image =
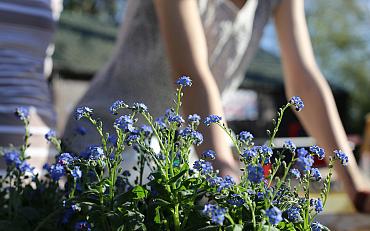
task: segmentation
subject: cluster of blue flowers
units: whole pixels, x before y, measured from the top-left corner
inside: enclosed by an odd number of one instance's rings
[[[299,96],[293,96],[290,100],[289,102],[294,106],[296,111],[300,111],[304,108],[304,104],[302,100]]]
[[[29,119],[29,109],[25,107],[18,107],[15,112],[15,114],[20,120],[25,121]]]
[[[179,86],[186,87],[190,86],[192,85],[192,81],[191,81],[190,77],[186,76],[181,76],[176,82]]]
[[[81,157],[87,160],[91,160],[96,161],[105,157],[104,155],[104,151],[102,147],[97,145],[93,145],[88,147],[87,147],[85,151],[80,154]]]
[[[236,193],[230,195],[230,199],[227,200],[227,202],[231,205],[238,206],[242,206],[245,202],[245,200],[238,194],[234,194]]]
[[[193,144],[198,146],[198,145],[202,144],[203,140],[203,135],[199,132],[189,127],[185,127],[185,128],[180,130],[179,133],[179,135],[185,139],[189,139]]]
[[[19,152],[15,150],[11,150],[4,153],[4,159],[7,165],[10,166],[15,166],[21,173],[25,173],[27,172],[33,174],[34,168],[29,165],[26,161],[21,159],[20,154]]]
[[[54,181],[59,181],[60,178],[64,176],[65,176],[66,172],[64,166],[61,164],[56,164],[52,165],[50,167],[46,167],[46,171],[47,169],[51,177]]]
[[[56,131],[52,129],[53,130],[51,130],[47,133],[45,135],[45,139],[50,142],[53,140],[51,139],[56,139]]]
[[[216,177],[208,177],[207,180],[209,183],[211,187],[219,186],[223,180],[223,178],[218,176],[214,176]]]
[[[323,204],[320,198],[316,199],[312,199],[314,198],[310,199],[310,206],[314,208],[317,213],[321,213],[323,210]]]
[[[265,213],[267,217],[269,222],[271,223],[269,224],[275,225],[279,223],[281,220],[282,222],[282,211],[276,207],[271,207],[273,208],[267,209]]]
[[[82,176],[82,171],[81,171],[79,166],[74,166],[74,167],[71,172],[72,177],[76,180],[81,178]]]
[[[302,219],[300,213],[301,213],[301,209],[300,208],[296,206],[293,206],[289,208],[284,212],[287,214],[287,219],[292,222],[295,223],[300,222]]]
[[[63,165],[68,165],[72,163],[74,159],[70,153],[63,153],[61,154],[60,154],[57,160],[57,163]]]
[[[272,149],[268,146],[267,145],[263,145],[261,146],[255,146],[251,149],[254,149],[257,153],[260,158],[261,162],[264,158],[264,162],[265,164],[270,162],[270,158],[272,157],[273,153]]]
[[[140,132],[146,137],[148,137],[152,135],[153,131],[151,127],[147,125],[142,125],[140,128]]]
[[[247,142],[245,143],[251,142],[254,137],[250,132],[246,131],[243,131],[239,133],[238,138],[241,142]]]
[[[213,171],[213,167],[211,163],[202,159],[198,160],[196,160],[193,165],[193,168],[197,170],[202,174],[204,175],[209,174],[211,174]]]
[[[256,166],[250,165],[247,167],[248,173],[248,179],[252,182],[257,184],[258,183],[262,182],[264,178],[264,171],[261,165],[260,164]]]
[[[286,140],[283,145],[283,147],[290,151],[290,152],[294,153],[296,149],[296,145],[290,140]]]
[[[93,113],[93,109],[92,109],[88,107],[80,107],[76,109],[75,118],[78,120],[82,119],[84,117],[88,117],[92,115]]]
[[[128,105],[123,102],[125,101],[119,100],[116,101],[110,106],[109,111],[114,115],[116,115],[118,110],[121,109],[128,108]]]
[[[210,115],[206,117],[204,121],[204,123],[206,126],[210,126],[211,124],[220,122],[222,118],[223,117],[221,117],[217,115]]]
[[[7,165],[11,165],[13,164],[17,165],[17,166],[21,164],[20,153],[17,151],[14,150],[12,151],[7,152],[4,154],[4,158]]]
[[[316,145],[314,145],[309,148],[309,149],[311,153],[317,156],[320,160],[324,159],[325,155],[325,150],[322,148]]]
[[[334,150],[335,158],[339,160],[341,163],[341,164],[345,166],[348,165],[348,157],[343,151],[339,150],[335,150],[335,152]]]
[[[300,170],[305,172],[310,171],[312,166],[314,162],[314,160],[312,156],[310,155],[309,154],[307,150],[303,148],[299,148],[301,149],[297,149],[298,159],[296,163]]]
[[[295,179],[300,179],[301,175],[299,170],[295,168],[292,168],[290,171],[290,172]]]
[[[142,103],[134,103],[132,107],[133,110],[137,112],[142,113],[148,112],[148,109],[146,105]]]
[[[228,175],[226,175],[223,179],[223,180],[218,183],[218,186],[217,191],[220,192],[225,189],[231,188],[232,187],[236,184],[233,178],[234,177],[232,177]]]
[[[257,156],[257,150],[256,152],[255,148],[251,148],[253,149],[245,149],[242,154],[242,157],[247,160],[250,161]]]
[[[206,178],[208,182],[211,187],[215,187],[217,192],[222,192],[222,190],[231,188],[236,184],[234,180],[231,176],[226,175],[226,176],[222,177],[224,178],[218,176],[210,177],[212,176],[207,176],[207,178]]]
[[[200,123],[201,118],[200,116],[196,114],[191,114],[193,115],[189,115],[188,118],[189,123],[197,125]]]
[[[183,124],[185,122],[183,118],[179,115],[171,115],[168,117],[168,121],[171,123],[174,123],[178,125],[179,126]]]
[[[216,224],[222,225],[223,223],[225,218],[225,214],[227,211],[226,209],[214,204],[206,204],[204,207],[203,212],[206,216],[210,217],[212,222]]]
[[[122,115],[124,116],[121,116],[115,120],[114,125],[118,127],[124,131],[125,132],[134,132],[135,130],[134,123],[133,119],[130,116],[126,115]]]
[[[216,158],[216,153],[212,150],[207,150],[202,153],[202,158],[206,159],[213,160]]]
[[[320,181],[322,180],[322,176],[318,168],[312,168],[311,170],[311,174],[312,178],[316,181]]]
[[[78,160],[78,158],[69,153],[61,153],[57,158],[55,164],[50,165],[46,164],[44,165],[44,169],[48,171],[50,175],[50,176],[54,181],[58,181],[63,177],[67,175],[67,172],[70,172],[70,175],[76,180],[80,179],[82,176],[82,172],[79,166],[75,165],[74,166],[74,161]]]

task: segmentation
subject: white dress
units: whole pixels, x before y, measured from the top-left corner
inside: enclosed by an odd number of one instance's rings
[[[148,106],[150,112],[156,117],[164,113],[165,109],[171,105],[175,89],[168,60],[166,56],[163,41],[160,34],[159,27],[152,0],[128,0],[124,22],[121,28],[112,57],[107,64],[97,75],[94,79],[89,90],[77,106],[88,106],[94,108],[96,116],[102,119],[107,129],[112,126],[114,119],[108,111],[110,104],[119,98],[127,103],[142,102]],[[210,69],[214,76],[221,93],[235,89],[241,82],[252,58],[258,48],[263,29],[279,0],[248,0],[240,11],[230,0],[198,0],[199,9],[205,33],[209,56]],[[96,136],[91,136],[96,132],[89,132],[92,128],[82,122],[82,126],[88,130],[88,136],[74,136],[75,129],[79,124],[71,117],[65,129],[65,144],[73,151],[79,151],[84,149],[86,145],[100,144]]]

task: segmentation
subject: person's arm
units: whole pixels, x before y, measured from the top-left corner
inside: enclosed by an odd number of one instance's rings
[[[187,75],[191,77],[193,81],[193,86],[185,90],[184,105],[183,109],[185,114],[191,114],[195,113],[200,114],[203,118],[211,114],[216,114],[223,117],[223,110],[219,91],[214,78],[209,68],[207,47],[204,33],[196,0],[155,0],[154,2],[159,22],[162,37],[166,47],[166,51],[172,68],[174,82],[180,75]],[[205,139],[202,147],[207,148],[212,148],[216,151],[217,155],[214,165],[215,169],[220,169],[222,175],[231,175],[236,176],[239,169],[238,163],[233,157],[224,133],[220,128],[213,126],[206,128],[201,124],[200,129],[203,134]],[[198,148],[198,155],[202,151]]]
[[[304,110],[297,114],[299,119],[307,131],[311,135],[317,140],[318,144],[324,147],[328,156],[332,154],[334,149],[340,149],[348,155],[349,159],[349,163],[346,168],[336,164],[335,168],[343,181],[347,192],[352,200],[356,203],[356,207],[360,207],[357,201],[361,199],[359,197],[368,191],[368,187],[361,174],[349,144],[335,104],[334,98],[327,82],[321,73],[317,65],[315,60],[304,14],[304,0],[282,0],[281,4],[277,8],[274,17],[280,45],[285,80],[286,94],[288,98],[295,95],[300,96],[303,100],[305,104]],[[366,210],[370,211],[370,203],[361,210]]]

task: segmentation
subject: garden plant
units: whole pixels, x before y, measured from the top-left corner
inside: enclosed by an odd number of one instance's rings
[[[316,217],[323,209],[327,201],[334,162],[339,161],[345,166],[349,160],[340,149],[334,152],[328,163],[329,171],[328,176],[322,176],[319,170],[313,167],[314,155],[323,160],[326,151],[316,145],[306,148],[299,148],[290,140],[286,141],[283,149],[274,153],[274,140],[281,124],[284,112],[290,108],[300,112],[305,105],[298,96],[292,97],[279,111],[272,130],[267,132],[269,139],[267,143],[261,146],[254,145],[254,136],[245,130],[236,135],[222,123],[222,118],[214,114],[202,119],[194,113],[185,120],[181,115],[181,102],[184,90],[192,85],[190,77],[182,76],[177,82],[177,89],[173,106],[168,109],[162,117],[153,118],[143,103],[128,105],[119,99],[108,108],[117,118],[113,124],[114,132],[110,134],[103,129],[103,122],[94,117],[94,110],[87,107],[81,107],[76,110],[76,119],[89,121],[96,129],[101,138],[100,144],[88,147],[81,153],[62,152],[61,143],[52,130],[44,137],[55,146],[59,153],[54,164],[45,164],[43,173],[38,173],[27,162],[30,157],[26,155],[30,134],[28,129],[29,117],[27,109],[18,107],[16,114],[25,126],[25,143],[20,147],[11,147],[2,149],[1,154],[7,166],[5,174],[0,178],[0,230],[181,230],[284,230],[315,231],[328,229],[316,221]],[[212,149],[204,150],[200,159],[191,164],[189,160],[192,146],[202,144],[203,136],[197,129],[203,126],[218,126],[223,129],[232,141],[240,162],[241,176],[239,180],[228,176],[220,176],[212,166],[212,161],[218,156]],[[125,166],[123,158],[126,149],[134,149],[138,156],[137,166]],[[322,183],[321,192],[317,198],[311,198],[310,185],[313,181]],[[152,144],[154,136],[159,145],[161,151],[155,151]],[[146,121],[143,125],[137,121]]]

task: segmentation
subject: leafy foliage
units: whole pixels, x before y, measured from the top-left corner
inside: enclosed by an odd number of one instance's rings
[[[299,97],[294,97],[279,110],[275,128],[270,133],[270,140],[266,145],[256,146],[253,142],[253,135],[245,131],[235,136],[218,115],[211,115],[203,120],[207,126],[217,125],[227,133],[234,144],[239,156],[242,174],[239,185],[231,176],[219,176],[210,161],[217,157],[215,152],[208,150],[191,167],[189,160],[191,146],[202,144],[203,136],[196,130],[202,121],[198,115],[190,115],[187,122],[179,115],[183,88],[192,86],[190,78],[182,76],[179,80],[173,108],[167,110],[163,117],[154,120],[143,103],[136,103],[130,106],[119,100],[112,104],[110,110],[117,118],[114,124],[115,134],[109,134],[104,131],[102,121],[94,117],[94,110],[87,107],[77,108],[76,119],[85,119],[94,125],[101,138],[101,145],[88,147],[85,152],[75,154],[62,152],[60,142],[52,131],[46,135],[47,140],[54,144],[60,152],[54,164],[45,167],[48,173],[41,179],[27,163],[25,151],[28,147],[28,117],[24,110],[19,110],[19,116],[26,126],[25,145],[19,149],[5,150],[3,155],[7,165],[7,174],[1,179],[0,204],[0,227],[9,227],[13,230],[31,229],[36,230],[233,230],[310,230],[313,224],[323,230],[323,226],[314,222],[315,216],[323,210],[330,187],[331,172],[325,179],[320,198],[314,199],[309,196],[310,181],[321,181],[319,170],[312,168],[314,154],[323,159],[324,151],[316,145],[308,149],[297,149],[294,143],[287,141],[283,150],[273,157],[273,141],[278,131],[285,110],[291,107],[299,111],[305,106]],[[127,148],[132,148],[138,152],[138,161],[132,172],[137,176],[133,183],[130,179],[131,173],[123,168],[122,156]],[[345,164],[346,156],[340,151],[330,161],[330,172],[335,158]],[[156,153],[151,144],[154,136],[160,145],[160,151]],[[148,125],[138,127],[137,116],[143,117]],[[294,187],[291,183],[291,172],[298,181]],[[147,166],[151,171],[147,177],[144,171]],[[283,160],[287,155],[292,159],[288,163]],[[121,111],[129,112],[120,116]],[[298,168],[293,171],[293,164]]]

